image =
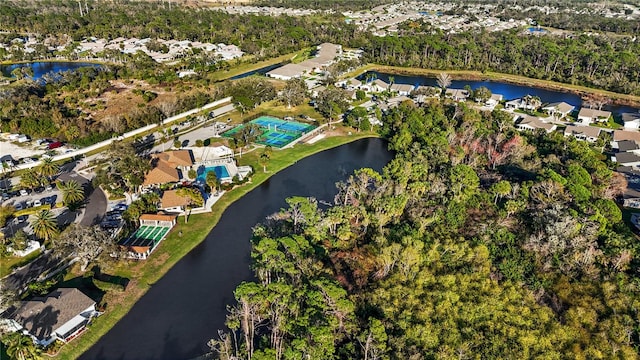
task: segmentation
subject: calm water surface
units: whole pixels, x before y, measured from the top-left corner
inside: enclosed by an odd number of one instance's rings
[[[319,200],[332,201],[336,192],[335,182],[346,179],[357,168],[369,167],[379,170],[391,160],[392,154],[387,149],[387,143],[380,139],[364,139],[313,155],[280,172],[227,208],[217,225],[200,245],[182,259],[160,280],[149,290],[122,320],[81,358],[87,359],[190,359],[207,352],[206,342],[217,334],[217,329],[224,328],[226,307],[234,303],[233,291],[240,282],[252,279],[252,273],[249,268],[251,228],[267,216],[285,207],[285,198],[293,196],[314,196]]]
[[[97,67],[101,64],[76,62],[33,62],[31,63],[25,63],[6,65],[0,65],[0,72],[5,76],[11,76],[11,72],[16,68],[23,67],[31,67],[33,71],[33,79],[38,80],[48,73],[57,73],[70,70],[74,70],[85,67]]]
[[[538,96],[543,103],[558,102],[565,102],[575,106],[578,110],[582,103],[582,100],[580,96],[570,93],[543,89],[535,87],[519,85],[490,81],[481,81],[453,80],[449,88],[456,88],[461,89],[468,85],[474,90],[482,86],[487,87],[493,94],[502,94],[505,100],[509,100],[522,97],[526,95]],[[416,86],[438,86],[435,78],[419,76],[399,75],[390,74],[374,71],[370,71],[375,77],[388,83],[390,76],[394,77],[394,82],[400,84],[408,84]],[[603,108],[615,113],[628,112],[637,112],[638,109],[626,106],[611,105]],[[361,80],[366,79],[366,73],[357,77]]]

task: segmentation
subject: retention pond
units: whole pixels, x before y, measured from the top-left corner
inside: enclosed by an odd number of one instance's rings
[[[311,196],[331,203],[336,192],[335,183],[346,179],[355,169],[369,167],[379,171],[391,160],[393,155],[387,148],[387,143],[381,139],[372,138],[361,140],[319,153],[304,159],[275,175],[227,208],[219,222],[203,242],[181,260],[138,301],[128,314],[89,350],[80,358],[85,359],[137,359],[190,359],[203,354],[209,350],[206,345],[207,341],[216,336],[218,329],[224,329],[226,306],[234,304],[233,291],[240,282],[254,278],[250,269],[250,243],[251,229],[268,215],[286,207],[285,199],[294,196]]]

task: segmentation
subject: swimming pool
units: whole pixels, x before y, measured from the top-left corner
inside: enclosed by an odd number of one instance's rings
[[[204,166],[199,167],[197,171],[197,176],[196,180],[204,184],[206,183],[206,174],[211,171],[214,172],[218,180],[222,181],[223,180],[230,180],[231,177],[225,165],[217,165],[216,166],[202,167]]]

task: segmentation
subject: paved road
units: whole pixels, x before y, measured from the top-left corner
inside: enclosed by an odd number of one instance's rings
[[[107,210],[107,200],[105,194],[100,188],[94,189],[90,181],[77,173],[72,172],[60,175],[59,179],[65,181],[74,180],[81,184],[85,191],[85,206],[80,224],[84,226],[91,226],[100,223]]]

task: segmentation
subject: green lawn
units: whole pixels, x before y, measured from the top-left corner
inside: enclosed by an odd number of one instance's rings
[[[239,65],[227,70],[218,71],[210,75],[211,80],[220,81],[251,71],[259,69],[268,66],[290,60],[295,61],[298,59],[305,59],[311,48],[306,48],[299,51],[274,58],[254,63],[248,62]]]
[[[15,257],[13,256],[3,257],[0,260],[0,278],[7,276],[11,271],[13,269],[25,265],[30,262],[37,258],[42,252],[38,250],[24,257]]]
[[[95,320],[88,330],[70,345],[64,346],[56,357],[62,359],[75,359],[95,343],[124,316],[140,297],[176,263],[185,255],[201,242],[216,224],[227,207],[279,171],[293,164],[297,161],[318,152],[335,147],[363,138],[378,136],[370,131],[346,136],[340,136],[323,139],[312,145],[299,144],[290,149],[273,152],[272,157],[267,166],[267,173],[262,172],[262,167],[258,164],[259,150],[244,155],[238,162],[243,165],[252,165],[256,171],[250,182],[226,193],[213,207],[213,212],[206,214],[192,215],[185,224],[183,216],[179,218],[178,223],[148,260],[144,261],[124,261],[110,269],[104,269],[110,274],[131,279],[131,283],[124,293],[120,292],[106,298],[108,303],[105,314]]]

